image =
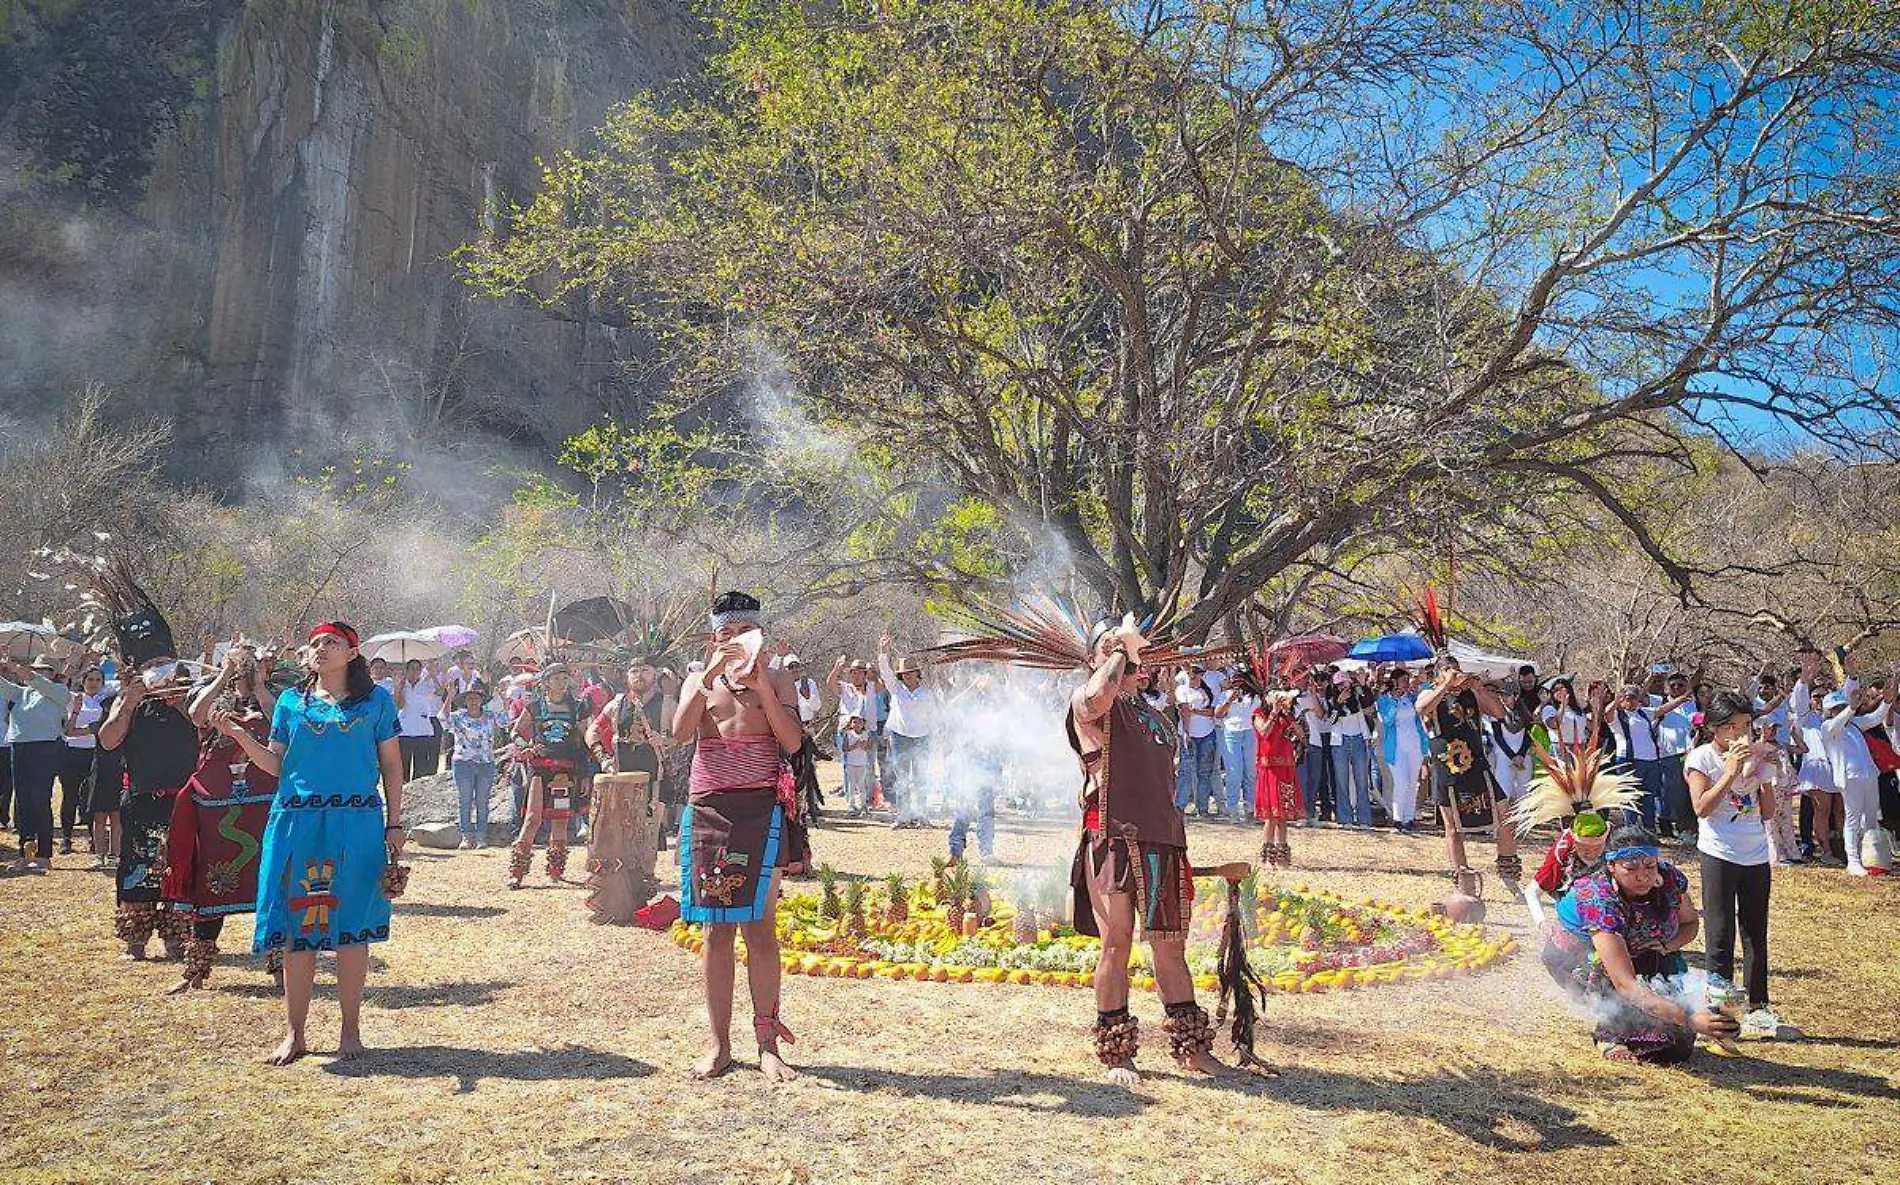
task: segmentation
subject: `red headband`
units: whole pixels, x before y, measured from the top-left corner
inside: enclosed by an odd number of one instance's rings
[[[359,635],[352,629],[340,623],[328,622],[319,625],[311,630],[308,641],[313,641],[320,636],[327,635],[333,635],[340,638],[353,648],[360,647]]]

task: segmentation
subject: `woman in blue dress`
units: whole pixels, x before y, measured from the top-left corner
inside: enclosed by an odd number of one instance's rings
[[[397,708],[389,691],[373,683],[354,628],[334,621],[313,629],[305,652],[309,674],[301,687],[278,698],[267,749],[227,715],[213,716],[216,728],[244,748],[253,763],[280,776],[262,841],[254,952],[283,949],[287,1035],[267,1060],[286,1066],[306,1054],[305,1029],[318,951],[335,951],[341,1021],[338,1056],[347,1060],[363,1054],[358,1020],[368,965],[368,945],[388,938],[392,906],[384,891],[384,866],[395,863],[402,847],[401,808],[402,775]]]

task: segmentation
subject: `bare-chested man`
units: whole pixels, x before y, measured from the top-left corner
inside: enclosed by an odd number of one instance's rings
[[[682,919],[705,925],[704,975],[712,1048],[693,1068],[695,1078],[714,1078],[732,1067],[730,1029],[735,972],[735,937],[743,928],[748,952],[748,974],[760,1068],[771,1081],[786,1081],[795,1075],[779,1054],[779,1039],[794,1040],[779,1018],[781,967],[775,924],[779,868],[798,859],[798,801],[787,761],[805,740],[794,707],[797,697],[789,676],[769,670],[763,658],[759,600],[743,593],[727,592],[713,604],[710,645],[704,671],[686,677],[673,724],[675,740],[695,742],[688,797],[680,838]]]
[[[1114,1083],[1139,1085],[1134,1059],[1139,1045],[1139,1022],[1129,1013],[1129,962],[1137,916],[1152,953],[1154,975],[1168,1018],[1164,1026],[1175,1060],[1185,1070],[1212,1074],[1226,1071],[1211,1055],[1213,1031],[1208,1013],[1195,1002],[1193,981],[1185,956],[1192,887],[1183,820],[1173,801],[1176,743],[1173,725],[1138,695],[1137,673],[1144,640],[1131,622],[1102,632],[1095,645],[1090,676],[1071,699],[1071,741],[1085,768],[1084,830],[1072,870],[1077,931],[1100,936],[1102,947],[1094,979],[1098,1016],[1094,1032],[1097,1055]]]

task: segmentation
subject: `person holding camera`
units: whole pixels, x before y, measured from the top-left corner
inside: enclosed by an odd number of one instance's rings
[[[1496,872],[1514,897],[1522,874],[1514,829],[1500,822],[1500,795],[1484,750],[1484,720],[1502,719],[1509,711],[1494,690],[1464,671],[1459,660],[1448,652],[1439,654],[1436,679],[1419,697],[1416,710],[1426,726],[1431,745],[1432,800],[1444,823],[1453,879],[1462,887],[1477,883],[1466,857],[1465,834],[1495,832],[1497,848]]]

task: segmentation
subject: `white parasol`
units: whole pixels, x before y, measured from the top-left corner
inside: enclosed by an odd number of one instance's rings
[[[396,631],[376,635],[364,641],[360,650],[368,660],[379,658],[394,663],[438,658],[448,653],[450,648],[426,631]]]
[[[58,632],[50,624],[19,621],[0,622],[0,646],[8,658],[28,659],[51,652],[55,642],[59,637]]]

